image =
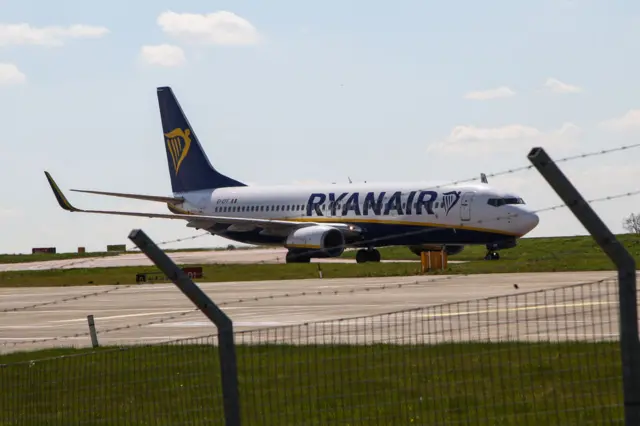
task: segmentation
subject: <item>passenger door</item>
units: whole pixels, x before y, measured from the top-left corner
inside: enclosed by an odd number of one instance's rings
[[[461,196],[460,212],[462,221],[469,221],[471,218],[471,214],[470,207],[475,194],[474,192],[466,192]]]

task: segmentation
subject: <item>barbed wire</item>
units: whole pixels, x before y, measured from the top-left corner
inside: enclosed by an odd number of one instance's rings
[[[183,237],[171,240],[166,240],[155,244],[159,245],[164,245],[176,242],[180,242],[190,240],[197,239],[205,236],[209,236],[213,235],[209,232],[205,232],[194,236],[187,237]],[[127,251],[140,251],[140,249],[136,246],[131,244],[130,248],[127,248]]]
[[[53,266],[46,269],[39,269],[39,271],[55,270],[72,269],[69,267],[79,265],[95,261],[97,259],[104,259],[104,256],[88,256],[57,266]],[[156,245],[161,246],[172,243],[195,239],[212,235],[208,231],[194,236],[184,237],[176,239],[156,242]],[[109,257],[115,257],[122,255],[130,254],[133,252],[141,252],[137,246],[133,245],[125,250],[127,252],[106,256]],[[54,260],[42,261],[43,262],[63,262],[66,260]],[[10,270],[8,271],[0,271],[0,273],[5,272],[14,272]],[[29,264],[30,262],[19,262]]]
[[[57,300],[35,304],[17,308],[8,308],[0,311],[0,313],[12,312],[23,310],[33,309],[39,307],[45,306],[83,299],[113,292],[122,289],[132,287],[132,285],[127,285],[107,290],[85,294]],[[589,204],[600,202],[609,201],[616,199],[640,195],[640,190],[636,190],[619,194],[596,198],[584,201]],[[406,236],[412,234],[432,232],[437,231],[439,228],[431,228],[429,229],[422,229],[414,231],[409,231],[402,234],[396,234],[389,236],[381,237],[367,241],[364,243],[374,242],[384,238],[396,238],[399,236]],[[552,206],[532,211],[538,213],[555,210],[567,207],[566,203]],[[559,254],[568,254],[576,252],[574,251],[566,251],[562,253],[555,252],[551,255],[546,256],[549,258],[557,258]],[[516,217],[519,215],[517,213],[504,217],[498,217],[493,220],[497,220]],[[484,224],[492,220],[481,220],[476,221],[477,224]],[[535,260],[545,260],[544,256]],[[280,256],[274,256],[274,259],[278,259]],[[323,251],[319,248],[318,252]],[[258,300],[253,298],[250,300]]]
[[[556,163],[562,163],[580,159],[612,153],[636,148],[640,147],[640,143],[625,145],[613,148],[568,156],[557,160],[552,160]],[[532,165],[528,165],[489,174],[485,174],[487,178],[501,176],[509,174],[528,170],[535,167]],[[433,188],[440,188],[444,186],[455,185],[476,181],[482,178],[477,176],[472,178],[454,181],[436,186]]]
[[[599,156],[621,151],[628,150],[640,147],[640,143],[625,145],[617,147],[567,156],[553,161],[556,163],[562,163],[594,156]],[[533,165],[524,166],[508,169],[498,172],[486,174],[486,178],[511,174],[532,169]],[[183,237],[175,239],[157,242],[156,245],[164,245],[176,242],[180,242],[200,238],[205,236],[212,235],[209,231],[193,236]],[[451,181],[444,184],[440,184],[429,188],[436,189],[446,186],[476,181],[481,177],[475,176],[475,177],[466,179]],[[60,267],[51,269],[58,269],[95,260],[92,258],[80,260],[66,264]],[[129,251],[140,251],[137,246],[133,245],[126,249]]]
[[[0,312],[8,312],[31,309],[41,306],[45,306],[109,293],[124,288],[132,287],[130,285],[112,289],[36,304],[23,307],[6,309]],[[221,303],[220,306],[227,306],[233,303],[243,303],[243,301],[255,301],[268,299],[328,294],[328,292],[305,292],[240,299]],[[640,143],[611,149],[565,157],[554,162],[563,162],[640,147]],[[360,244],[366,244],[388,239],[437,231],[442,228],[434,227],[435,228],[423,229],[399,233],[358,242]],[[181,314],[163,318],[145,323],[141,323],[133,326],[128,325],[100,331],[102,334],[124,329],[147,326],[171,320],[199,310],[195,309]],[[615,195],[597,198],[585,201],[589,204],[638,195],[640,191],[632,191]],[[354,288],[344,291],[335,290],[330,293],[334,294],[353,293],[361,291],[382,290],[395,286],[386,284],[381,286],[376,286],[358,289]],[[423,282],[408,283],[404,282],[399,284],[399,288],[410,285],[422,285],[432,282],[468,276],[474,274],[457,274]],[[196,239],[211,234],[206,232],[198,235],[162,241],[155,244],[164,245],[174,242]],[[57,338],[28,340],[23,343],[35,343],[75,337],[88,336],[89,332]],[[527,170],[534,166],[531,165],[507,170],[487,175],[492,177]],[[477,225],[516,217],[520,215],[516,213],[487,220],[482,219],[475,221]],[[535,210],[531,213],[537,213],[559,209],[567,206],[565,203],[553,206]],[[67,267],[71,265],[95,260],[91,258],[81,260],[65,265]],[[455,181],[449,185],[480,179],[476,177],[468,180]],[[2,344],[19,344],[23,341],[6,342]],[[344,248],[352,244],[345,244]]]
[[[156,320],[132,325],[126,325],[100,330],[96,329],[96,335],[129,329],[139,328],[162,323],[183,317],[190,314],[201,311],[199,308],[194,308],[171,316],[162,317]],[[25,344],[45,343],[48,342],[65,340],[82,337],[88,337],[92,334],[89,332],[85,332],[83,333],[78,333],[57,337],[41,339],[29,339],[7,342],[3,342],[1,346],[15,346]]]
[[[269,300],[294,297],[324,295],[331,294],[336,295],[348,293],[367,292],[374,290],[382,290],[427,284],[433,282],[449,280],[462,277],[469,277],[476,274],[457,274],[444,276],[424,281],[406,282],[391,284],[386,284],[375,286],[360,288],[352,288],[347,290],[317,291],[300,292],[249,298],[243,298],[232,301],[221,302],[218,305],[222,307],[252,301]],[[157,324],[175,319],[191,313],[199,312],[198,308],[179,314],[140,324],[122,326],[100,331],[101,334],[132,328],[137,328]],[[90,336],[90,333],[81,333],[73,335],[57,338],[8,342],[4,342],[3,346],[53,341],[86,336]],[[640,194],[640,190],[586,200],[584,201],[589,204],[632,196]],[[552,206],[536,210],[534,212],[542,212],[555,210],[559,208],[568,207],[565,203]],[[432,229],[413,231],[414,232],[420,232],[433,231]],[[500,220],[502,217],[497,217],[493,220]],[[507,216],[512,218],[517,215]]]
[[[440,226],[435,225],[430,228],[407,231],[399,233],[389,234],[383,236],[357,241],[358,245],[363,246],[370,245],[375,246],[375,243],[386,240],[404,237],[413,236],[439,231],[452,225],[444,224]],[[484,225],[502,220],[514,219],[523,216],[523,213],[509,213],[505,216],[498,216],[492,219],[481,219],[474,221],[469,221],[465,224],[455,225],[459,229],[468,229],[475,225]],[[633,196],[640,194],[640,190],[637,190],[608,196],[585,200],[586,204],[590,204]],[[560,208],[569,207],[563,203],[556,205],[539,209],[535,209],[525,213],[524,214],[535,214],[559,209]],[[322,253],[326,250],[324,249],[311,249],[304,252],[305,256]],[[352,247],[354,243],[347,243],[335,246],[331,249],[336,249],[340,248],[344,249]],[[451,243],[446,245],[465,245],[463,244]],[[437,244],[433,243],[425,242],[425,244]],[[486,231],[491,233],[491,230]],[[408,224],[405,226],[412,226]]]
[[[423,286],[429,284],[455,279],[472,277],[476,274],[459,274],[443,276],[422,281],[417,280],[413,282],[396,282],[364,287],[345,289],[347,290],[330,290],[306,291],[294,293],[287,293],[276,295],[251,297],[217,303],[216,305],[221,307],[244,303],[285,298],[325,295],[338,295],[395,289],[400,289],[408,287]],[[162,317],[158,319],[133,325],[126,325],[100,330],[96,329],[96,335],[102,335],[118,331],[145,327],[160,324],[200,312],[200,308],[196,308],[173,315]],[[52,342],[84,337],[90,337],[91,332],[84,332],[64,336],[41,339],[29,339],[7,342],[3,342],[1,346],[16,346],[26,344],[31,344]],[[608,277],[595,280],[571,285],[568,287],[591,284],[601,283],[611,279],[615,279],[617,275],[612,275]],[[479,300],[489,300],[500,296],[491,296],[486,298],[476,299]],[[425,306],[428,308],[443,305],[448,305],[449,303]],[[339,318],[331,321],[340,321],[349,320],[349,318]],[[545,290],[534,290],[527,293],[535,293]],[[244,330],[242,333],[254,331],[255,330]],[[370,315],[371,316],[383,315],[386,313]],[[422,309],[426,307],[413,308],[416,309]],[[309,320],[302,323],[309,324]],[[454,303],[466,303],[464,301]]]
[[[0,313],[4,313],[15,312],[43,307],[53,305],[65,303],[71,301],[75,301],[103,295],[115,292],[120,290],[129,288],[135,285],[125,285],[105,290],[88,293],[56,300],[44,302],[37,303],[25,306],[20,307],[8,308],[0,310]]]

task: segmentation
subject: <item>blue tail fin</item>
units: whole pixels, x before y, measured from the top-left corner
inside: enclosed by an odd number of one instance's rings
[[[174,193],[179,193],[204,189],[212,189],[226,187],[246,186],[245,184],[228,177],[216,171],[207,158],[195,133],[170,87],[158,87],[157,93],[162,124],[172,189]]]

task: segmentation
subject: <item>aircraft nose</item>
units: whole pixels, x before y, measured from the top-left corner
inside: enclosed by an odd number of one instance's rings
[[[523,235],[533,230],[539,223],[539,217],[536,213],[532,212],[524,212],[521,221],[522,231],[521,231]]]

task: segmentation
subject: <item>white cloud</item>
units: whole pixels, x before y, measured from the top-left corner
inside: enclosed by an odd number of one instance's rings
[[[0,63],[0,85],[10,85],[21,84],[26,82],[26,78],[25,74],[20,71],[16,65],[9,63]]]
[[[100,38],[110,31],[104,27],[84,25],[77,24],[66,27],[54,26],[43,27],[37,28],[25,23],[19,24],[0,24],[0,45],[27,45],[58,46],[63,45],[66,39]]]
[[[548,132],[529,126],[521,124],[512,124],[499,127],[486,128],[469,125],[461,125],[454,127],[448,137],[441,141],[429,145],[427,151],[437,151],[448,153],[475,155],[493,152],[503,152],[523,149],[523,145],[529,146],[533,143],[550,143],[556,145],[571,143],[582,131],[577,125],[568,122],[563,124],[559,129]]]
[[[159,15],[157,22],[165,33],[180,39],[207,44],[228,45],[251,45],[260,42],[260,36],[256,28],[247,20],[231,12],[223,11],[207,14],[177,13],[168,11]]]
[[[622,131],[634,128],[640,127],[640,109],[632,110],[627,111],[623,116],[606,120],[600,123],[600,127],[609,130],[618,131]]]
[[[183,65],[186,61],[186,60],[183,50],[177,46],[165,44],[151,46],[149,45],[141,47],[140,56],[143,61],[151,65],[156,65],[166,67],[174,67]]]
[[[513,90],[506,86],[502,86],[497,88],[480,91],[473,91],[468,93],[464,96],[466,99],[477,100],[486,100],[498,98],[510,97],[516,94]]]
[[[545,87],[555,93],[579,93],[583,91],[583,89],[577,86],[568,84],[560,81],[554,78],[548,78],[545,83]]]

